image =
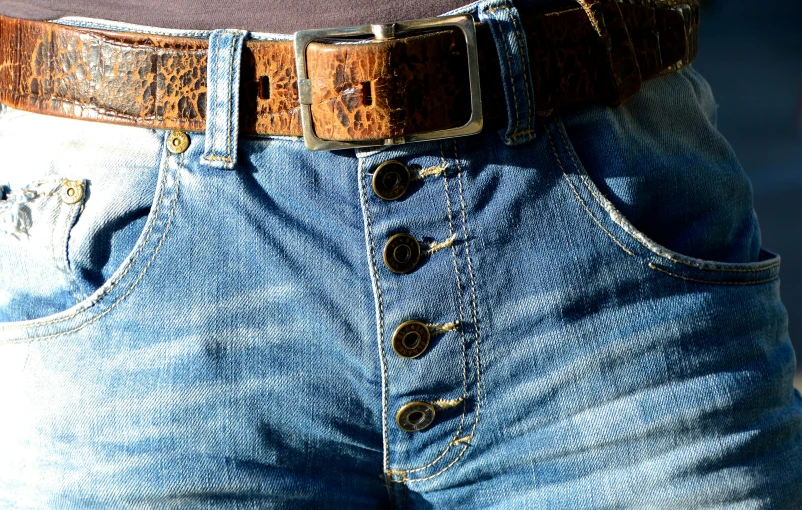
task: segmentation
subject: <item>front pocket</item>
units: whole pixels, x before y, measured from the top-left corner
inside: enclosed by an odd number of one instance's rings
[[[32,158],[22,150],[8,150],[8,158],[31,159],[30,169],[47,177],[35,181],[36,188],[10,184],[5,202],[4,232],[0,238],[0,277],[17,282],[14,286],[5,285],[0,292],[0,308],[5,314],[0,320],[0,343],[50,338],[80,329],[106,315],[123,299],[132,293],[153,263],[167,235],[175,210],[180,182],[180,157],[166,152],[165,133],[141,128],[110,125],[35,115],[27,120],[38,130],[51,131],[53,143],[40,158]],[[19,161],[0,170],[0,178],[12,183],[20,178],[13,169],[20,167]],[[12,148],[16,137],[0,123],[0,145]],[[83,195],[70,204],[77,191]],[[50,292],[55,285],[60,285],[58,292]],[[26,188],[28,196],[19,194]]]
[[[755,260],[748,262],[728,262],[708,260],[686,255],[670,249],[654,240],[636,227],[605,195],[586,171],[568,137],[561,120],[556,115],[553,119],[545,121],[545,128],[557,163],[572,193],[596,226],[599,233],[609,239],[611,246],[616,246],[639,263],[660,274],[700,284],[745,285],[765,283],[779,278],[780,256],[761,248]]]

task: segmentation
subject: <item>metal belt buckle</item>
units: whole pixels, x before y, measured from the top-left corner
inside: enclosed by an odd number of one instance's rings
[[[480,132],[482,128],[482,113],[479,80],[478,51],[474,21],[470,15],[456,15],[398,22],[384,25],[367,25],[355,27],[298,31],[294,35],[294,45],[298,82],[299,101],[301,108],[301,120],[305,145],[309,150],[322,150],[393,145],[405,143],[472,135]],[[311,107],[312,102],[311,83],[307,73],[306,48],[310,42],[323,39],[340,38],[351,38],[371,35],[376,39],[391,39],[403,34],[440,28],[442,27],[457,27],[463,32],[466,41],[471,105],[471,116],[466,124],[453,128],[410,134],[387,139],[348,141],[339,141],[319,138],[314,131]]]

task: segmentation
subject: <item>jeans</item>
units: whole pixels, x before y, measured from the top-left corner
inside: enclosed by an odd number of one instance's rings
[[[209,66],[209,124],[205,133],[189,133],[189,148],[178,155],[168,150],[166,131],[51,117],[4,107],[0,116],[0,464],[0,509],[483,508],[802,509],[802,396],[791,387],[795,364],[779,290],[780,257],[762,248],[750,183],[716,125],[716,105],[707,82],[691,67],[644,83],[642,90],[621,108],[589,103],[538,116],[516,9],[506,2],[491,0],[464,7],[492,27],[504,73],[509,126],[469,137],[387,147],[310,152],[299,139],[239,135],[236,130],[237,94],[230,72],[244,38],[261,36],[234,31],[182,34],[209,38],[220,60]],[[385,201],[373,191],[372,176],[380,164],[394,159],[410,167],[413,181],[401,199]],[[407,274],[392,272],[384,261],[385,243],[395,234],[411,234],[421,244],[420,262]],[[423,323],[432,338],[416,358],[401,357],[394,348],[398,326],[412,320]],[[408,421],[429,425],[413,432],[400,428],[398,411],[414,401],[424,406]],[[101,24],[72,18],[64,23]]]

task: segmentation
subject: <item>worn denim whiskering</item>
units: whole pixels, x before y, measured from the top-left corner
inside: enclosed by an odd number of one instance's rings
[[[708,84],[690,67],[645,83],[642,90],[620,109],[588,104],[537,117],[524,46],[514,33],[519,17],[511,4],[493,1],[465,7],[490,26],[503,58],[509,126],[470,137],[381,148],[310,153],[298,139],[237,135],[236,78],[228,72],[245,36],[270,37],[227,30],[182,35],[217,38],[217,65],[210,65],[207,133],[189,133],[190,147],[179,155],[166,150],[168,132],[46,116],[4,108],[0,114],[0,408],[0,509],[507,508],[661,508],[796,509],[802,507],[802,396],[793,389],[794,356],[779,295],[780,257],[762,248],[750,183],[716,126],[716,106]],[[372,174],[381,162],[400,160],[413,171],[413,182],[401,200],[384,201],[371,189]],[[394,274],[383,263],[384,245],[396,233],[409,233],[422,243],[422,261],[410,274]],[[395,328],[409,319],[427,324],[433,336],[425,353],[413,359],[399,357],[391,346]],[[437,412],[431,427],[410,434],[396,425],[397,410],[411,401],[429,402]],[[72,24],[112,23],[71,18]]]

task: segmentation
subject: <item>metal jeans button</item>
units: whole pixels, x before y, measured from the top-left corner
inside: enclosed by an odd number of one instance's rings
[[[384,249],[383,256],[385,264],[393,273],[404,274],[411,272],[416,268],[420,258],[421,251],[419,243],[413,236],[403,233],[392,235],[387,242]]]
[[[180,154],[186,151],[190,143],[190,138],[184,131],[173,131],[168,135],[167,142],[167,148],[171,153]]]
[[[375,171],[373,175],[372,184],[373,189],[377,196],[385,200],[396,200],[402,197],[406,193],[411,179],[411,175],[408,167],[399,161],[395,160],[390,160],[381,164]]]
[[[415,358],[421,355],[428,347],[431,336],[428,327],[423,323],[416,321],[408,321],[399,325],[395,331],[392,338],[392,345],[395,352],[400,356],[406,358]]]
[[[63,181],[60,193],[63,202],[67,204],[75,204],[81,201],[84,195],[84,188],[82,182],[72,181]]]
[[[436,411],[433,405],[425,402],[413,401],[402,406],[397,413],[396,418],[396,422],[401,429],[408,432],[414,432],[422,430],[430,426],[434,420]]]

